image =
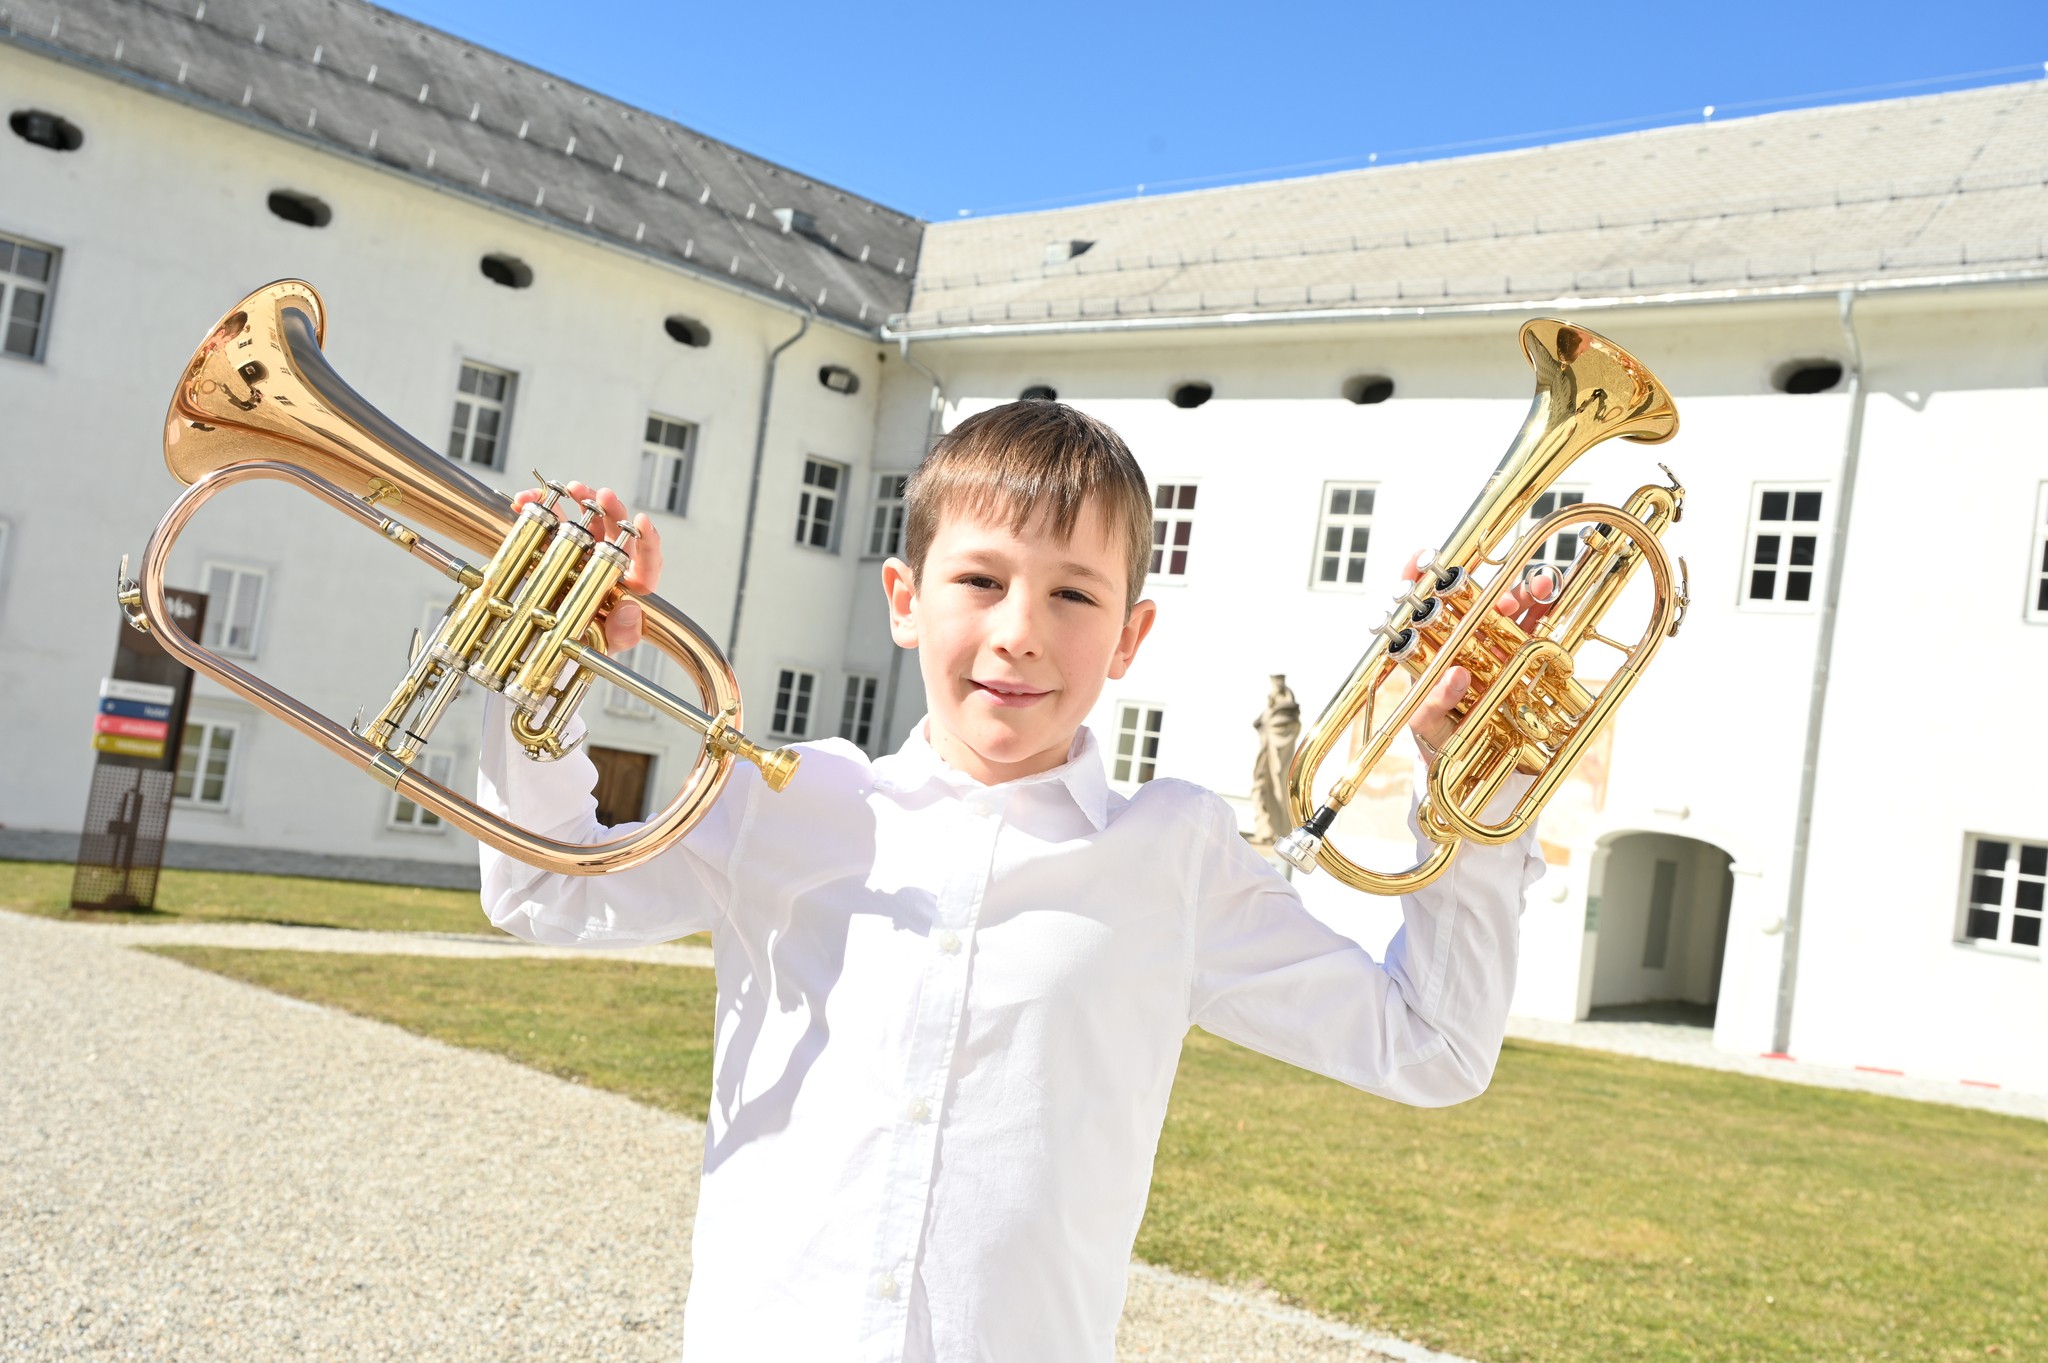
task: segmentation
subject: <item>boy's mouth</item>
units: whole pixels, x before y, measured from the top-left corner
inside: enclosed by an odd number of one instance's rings
[[[1018,683],[1003,681],[983,681],[970,678],[970,684],[991,703],[1000,706],[1024,706],[1034,703],[1051,693],[1045,690]]]

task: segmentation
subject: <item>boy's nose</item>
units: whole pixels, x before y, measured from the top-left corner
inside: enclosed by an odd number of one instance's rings
[[[1011,656],[1035,656],[1038,650],[1036,613],[1029,604],[1016,599],[1019,594],[1014,594],[997,613],[992,629],[990,642],[998,651]]]

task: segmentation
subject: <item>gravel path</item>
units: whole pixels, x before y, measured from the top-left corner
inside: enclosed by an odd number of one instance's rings
[[[538,946],[501,934],[369,931],[242,922],[189,922],[142,924],[65,922],[65,929],[100,942],[118,945],[168,945],[481,958],[565,957],[563,948]],[[701,945],[668,944],[659,946],[615,950],[577,949],[574,954],[581,958],[629,959],[647,963],[707,967],[714,965],[712,949]],[[11,916],[0,909],[0,919]]]
[[[122,948],[119,943],[187,941],[202,925],[146,929],[88,928],[0,912],[0,1359],[309,1360],[673,1359],[678,1352],[701,1131],[697,1124],[518,1066]],[[1120,1346],[1121,1357],[1204,1363],[1375,1362],[1439,1363],[1444,1357],[1317,1319],[1274,1302],[1136,1265]],[[522,948],[456,940],[463,953],[505,954]],[[359,951],[354,935],[312,931]]]

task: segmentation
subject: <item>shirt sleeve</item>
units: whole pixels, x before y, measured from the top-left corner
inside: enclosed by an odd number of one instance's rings
[[[1419,1106],[1447,1106],[1483,1092],[1498,1057],[1514,987],[1523,892],[1544,870],[1531,833],[1508,845],[1464,844],[1442,878],[1401,898],[1403,925],[1389,944],[1384,962],[1308,913],[1294,887],[1244,843],[1230,807],[1213,800],[1203,876],[1194,910],[1190,1020],[1242,1045],[1367,1091]],[[1496,798],[1497,811],[1525,791],[1530,778],[1516,776]],[[1431,850],[1410,814],[1419,854]]]
[[[751,764],[735,763],[724,790],[682,841],[635,867],[595,877],[543,872],[484,844],[480,853],[482,905],[491,922],[514,935],[545,945],[619,948],[662,942],[714,927],[726,914],[731,901],[732,863],[760,782]],[[509,708],[500,696],[486,699],[478,788],[479,805],[537,834],[578,845],[609,840],[641,825],[606,826],[598,821],[593,791],[598,772],[580,745],[562,759],[544,763],[528,758],[510,733]],[[565,728],[565,742],[576,742],[585,732],[578,717]]]

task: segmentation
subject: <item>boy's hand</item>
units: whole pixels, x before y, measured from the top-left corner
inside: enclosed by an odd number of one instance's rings
[[[1461,666],[1448,667],[1436,687],[1411,718],[1410,728],[1426,761],[1433,761],[1438,750],[1451,738],[1456,726],[1450,714],[1471,686],[1471,673]],[[1535,589],[1541,578],[1519,584],[1500,595],[1493,608],[1514,619],[1523,629],[1530,630],[1548,614],[1559,584],[1554,578],[1544,594]],[[1420,550],[1403,569],[1404,580],[1413,581],[1420,577]]]
[[[662,555],[659,535],[648,515],[642,513],[632,516],[630,523],[640,534],[628,544],[631,563],[620,584],[624,591],[638,596],[654,593],[661,573]],[[594,501],[603,513],[589,528],[600,542],[614,536],[619,525],[628,522],[628,510],[616,491],[607,487],[594,490],[582,482],[569,482],[564,487],[575,502]],[[615,655],[635,646],[642,637],[643,612],[637,603],[628,601],[600,615],[609,651]],[[547,496],[543,489],[527,489],[513,496],[514,512],[529,504],[541,501]],[[558,507],[558,515],[569,510],[569,503]]]

